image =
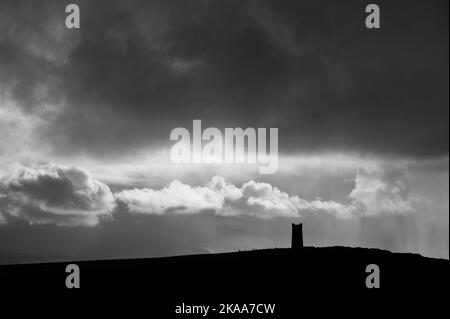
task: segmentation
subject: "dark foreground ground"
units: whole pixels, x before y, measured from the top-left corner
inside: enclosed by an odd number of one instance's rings
[[[123,310],[131,312],[138,310],[143,318],[310,318],[314,314],[320,318],[324,315],[343,316],[356,315],[363,318],[368,315],[391,316],[395,313],[403,315],[413,314],[422,309],[431,314],[446,309],[449,279],[448,274],[449,261],[427,258],[414,254],[399,254],[381,250],[337,247],[319,248],[307,247],[301,250],[281,249],[259,250],[244,252],[162,258],[73,262],[80,267],[80,289],[67,289],[65,283],[66,277],[65,268],[69,263],[50,263],[0,266],[0,303],[7,306],[9,302],[19,302],[25,307],[36,302],[41,306],[32,311],[46,310],[57,304],[71,310],[94,309],[107,313]],[[377,264],[380,269],[380,289],[367,289],[365,282],[368,275],[365,271],[368,264]],[[236,304],[241,312],[244,304],[251,310],[253,304],[275,304],[274,314],[257,314],[255,307],[252,314],[237,314]],[[202,305],[210,308],[207,316],[190,314],[176,315],[175,310],[184,303],[185,306]],[[226,308],[227,304],[234,304],[231,308]]]

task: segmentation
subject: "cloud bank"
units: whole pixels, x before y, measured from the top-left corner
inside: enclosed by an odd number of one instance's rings
[[[74,167],[70,168],[54,165],[39,165],[30,167],[21,167],[11,174],[0,177],[0,223],[6,223],[9,218],[17,218],[33,224],[52,224],[70,226],[94,226],[104,219],[111,219],[117,211],[135,214],[161,215],[166,214],[185,215],[209,212],[219,216],[247,216],[265,219],[278,218],[297,218],[317,214],[325,214],[340,218],[389,214],[403,214],[413,211],[412,201],[409,197],[407,181],[404,175],[400,172],[377,170],[370,172],[360,169],[355,176],[355,187],[348,196],[346,204],[319,198],[308,200],[295,195],[291,195],[270,184],[251,180],[244,183],[240,187],[227,182],[223,177],[215,176],[204,186],[193,186],[174,180],[167,186],[160,189],[144,188],[128,189],[113,193],[107,185],[95,179],[85,170]]]
[[[252,180],[245,183],[240,187],[227,183],[223,177],[216,176],[205,186],[192,186],[176,181],[171,182],[167,187],[157,190],[147,188],[139,189],[125,190],[116,194],[116,200],[127,208],[129,212],[145,214],[190,214],[205,211],[212,211],[219,216],[250,216],[264,218],[286,217],[291,218],[301,217],[307,214],[326,213],[339,218],[348,218],[354,216],[371,216],[385,214],[407,213],[413,210],[412,205],[408,197],[407,186],[401,173],[394,174],[381,171],[368,172],[362,169],[357,172],[355,180],[355,187],[349,195],[349,202],[345,204],[334,201],[329,201],[319,198],[312,200],[303,199],[298,196],[292,196],[268,183],[256,182]]]

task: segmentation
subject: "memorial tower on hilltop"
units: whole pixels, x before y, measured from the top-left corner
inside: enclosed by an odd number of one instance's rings
[[[301,223],[299,224],[292,223],[292,241],[291,248],[294,249],[298,249],[303,248],[303,240],[302,225]]]

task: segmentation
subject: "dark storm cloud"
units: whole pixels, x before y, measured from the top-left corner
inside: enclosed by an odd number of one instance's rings
[[[32,111],[42,103],[56,102],[60,97],[61,88],[58,83],[58,67],[68,58],[68,54],[71,44],[64,42],[63,36],[65,32],[63,28],[64,17],[55,13],[63,7],[56,2],[46,1],[44,5],[31,1],[1,1],[0,6],[0,92],[5,99],[5,94],[9,94],[27,111]]]
[[[83,225],[90,226],[98,224],[101,218],[109,217],[115,205],[113,196],[108,186],[92,178],[86,171],[76,168],[68,168],[49,165],[42,165],[38,167],[21,168],[11,175],[0,177],[0,218],[5,219],[22,219],[27,221],[31,224],[51,224],[73,226]]]
[[[439,156],[448,154],[448,3],[444,1],[378,1],[382,14],[380,30],[368,30],[364,28],[365,4],[360,1],[303,3],[298,1],[80,1],[82,29],[53,31],[64,22],[64,3],[49,2],[49,6],[24,5],[22,0],[20,5],[2,2],[1,11],[8,7],[8,19],[2,19],[2,34],[0,44],[0,80],[26,109],[46,101],[59,101],[63,108],[45,130],[45,136],[58,152],[65,153],[84,151],[97,156],[113,154],[167,143],[170,130],[178,126],[191,127],[192,119],[201,118],[204,125],[222,127],[279,127],[281,151],[308,151],[339,150],[413,156]]]

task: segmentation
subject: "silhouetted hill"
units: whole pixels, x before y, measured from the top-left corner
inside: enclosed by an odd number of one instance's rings
[[[448,260],[426,258],[416,254],[403,254],[374,249],[335,247],[318,248],[306,247],[300,250],[284,249],[259,250],[231,253],[140,259],[89,261],[73,262],[80,267],[81,289],[67,289],[65,285],[67,263],[52,263],[0,266],[0,295],[3,301],[14,296],[20,296],[25,301],[28,295],[37,300],[66,302],[70,300],[78,300],[75,304],[103,300],[107,300],[116,306],[149,307],[151,313],[159,313],[158,318],[166,318],[175,316],[175,307],[184,303],[190,305],[214,305],[218,312],[220,303],[276,303],[276,316],[260,315],[266,318],[280,317],[293,318],[296,313],[301,314],[307,309],[323,314],[345,311],[346,307],[366,307],[366,311],[381,313],[385,307],[390,307],[389,311],[408,312],[411,308],[424,307],[436,310],[444,306],[443,300],[448,292]],[[377,264],[380,269],[380,289],[368,289],[364,283],[368,275],[365,271],[367,264]],[[253,318],[252,316],[222,315],[209,313],[207,318]],[[198,318],[202,317],[184,315],[177,318]]]
[[[62,255],[56,255],[36,254],[14,253],[0,253],[0,266],[3,265],[25,264],[30,263],[41,263],[58,262],[62,262],[74,260],[76,258]]]

